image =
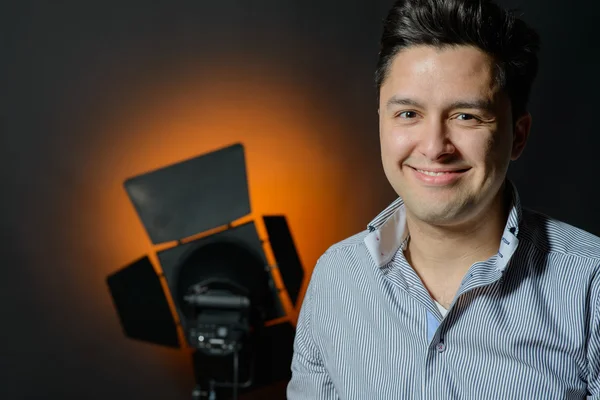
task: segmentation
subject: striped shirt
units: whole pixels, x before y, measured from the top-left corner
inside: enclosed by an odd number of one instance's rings
[[[292,364],[292,378],[287,387],[288,400],[368,399],[586,399],[600,400],[600,238],[549,217],[521,207],[516,189],[509,183],[513,201],[498,253],[486,261],[473,264],[464,278],[445,317],[403,255],[407,240],[404,205],[401,199],[396,200],[370,223],[367,230],[330,247],[317,262],[299,315]]]

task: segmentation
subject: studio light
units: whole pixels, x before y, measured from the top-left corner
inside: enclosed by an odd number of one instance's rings
[[[236,144],[231,146],[125,180],[125,189],[151,241],[167,248],[156,253],[160,265],[155,267],[146,255],[109,276],[107,283],[125,335],[130,338],[165,346],[191,348],[196,382],[191,398],[237,398],[238,392],[289,379],[293,348],[294,328],[285,317],[280,297],[282,291],[275,286],[272,271],[278,269],[290,300],[296,305],[304,274],[285,216],[263,216],[262,220],[269,239],[264,243],[260,240],[254,221],[236,224],[236,221],[250,213],[250,206],[243,145]],[[268,265],[263,245],[270,245],[278,265]],[[183,330],[185,341],[180,344],[178,326]],[[175,307],[172,312],[168,298]]]

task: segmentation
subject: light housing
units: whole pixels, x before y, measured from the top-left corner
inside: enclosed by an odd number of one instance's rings
[[[197,157],[127,179],[124,187],[152,243],[166,248],[155,253],[160,265],[154,266],[147,255],[110,275],[107,283],[125,335],[130,338],[165,346],[192,348],[196,381],[201,388],[209,386],[250,388],[289,378],[294,332],[289,320],[277,323],[269,322],[286,316],[280,299],[281,291],[274,283],[272,268],[278,268],[291,302],[296,305],[304,274],[286,219],[283,215],[266,216],[262,218],[277,265],[269,265],[254,221],[236,224],[238,220],[251,212],[243,146],[239,143]],[[186,341],[181,344],[177,330],[180,325]],[[211,234],[203,233],[209,230],[218,232]]]

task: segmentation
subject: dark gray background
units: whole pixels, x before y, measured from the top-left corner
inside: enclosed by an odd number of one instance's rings
[[[341,175],[361,174],[362,178],[346,188],[349,198],[361,193],[372,200],[364,207],[353,203],[331,221],[348,221],[336,241],[363,228],[370,217],[393,198],[380,167],[372,77],[381,23],[391,0],[308,0],[86,1],[34,2],[24,0],[5,3],[0,12],[1,52],[0,77],[1,124],[2,268],[1,311],[0,398],[5,399],[187,399],[192,383],[189,359],[184,353],[128,341],[121,333],[103,282],[107,271],[118,269],[111,258],[93,259],[89,241],[71,241],[66,233],[84,230],[76,216],[80,209],[88,211],[97,194],[86,174],[104,166],[86,163],[102,130],[95,126],[118,110],[120,99],[145,84],[168,74],[176,63],[202,60],[219,62],[233,55],[246,54],[297,74],[317,92],[328,116],[353,128],[345,140],[349,155],[342,157]],[[598,107],[598,2],[569,3],[557,0],[525,0],[502,3],[520,7],[526,18],[542,34],[541,70],[532,96],[533,132],[524,156],[510,169],[525,204],[599,235],[600,216],[595,209],[597,191]],[[325,144],[340,139],[320,131]],[[332,243],[320,243],[322,251]]]

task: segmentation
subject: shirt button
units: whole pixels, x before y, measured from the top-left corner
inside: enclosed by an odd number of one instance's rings
[[[436,345],[436,351],[437,349],[438,353],[440,353],[444,352],[446,349],[446,345],[444,343],[440,343]]]

